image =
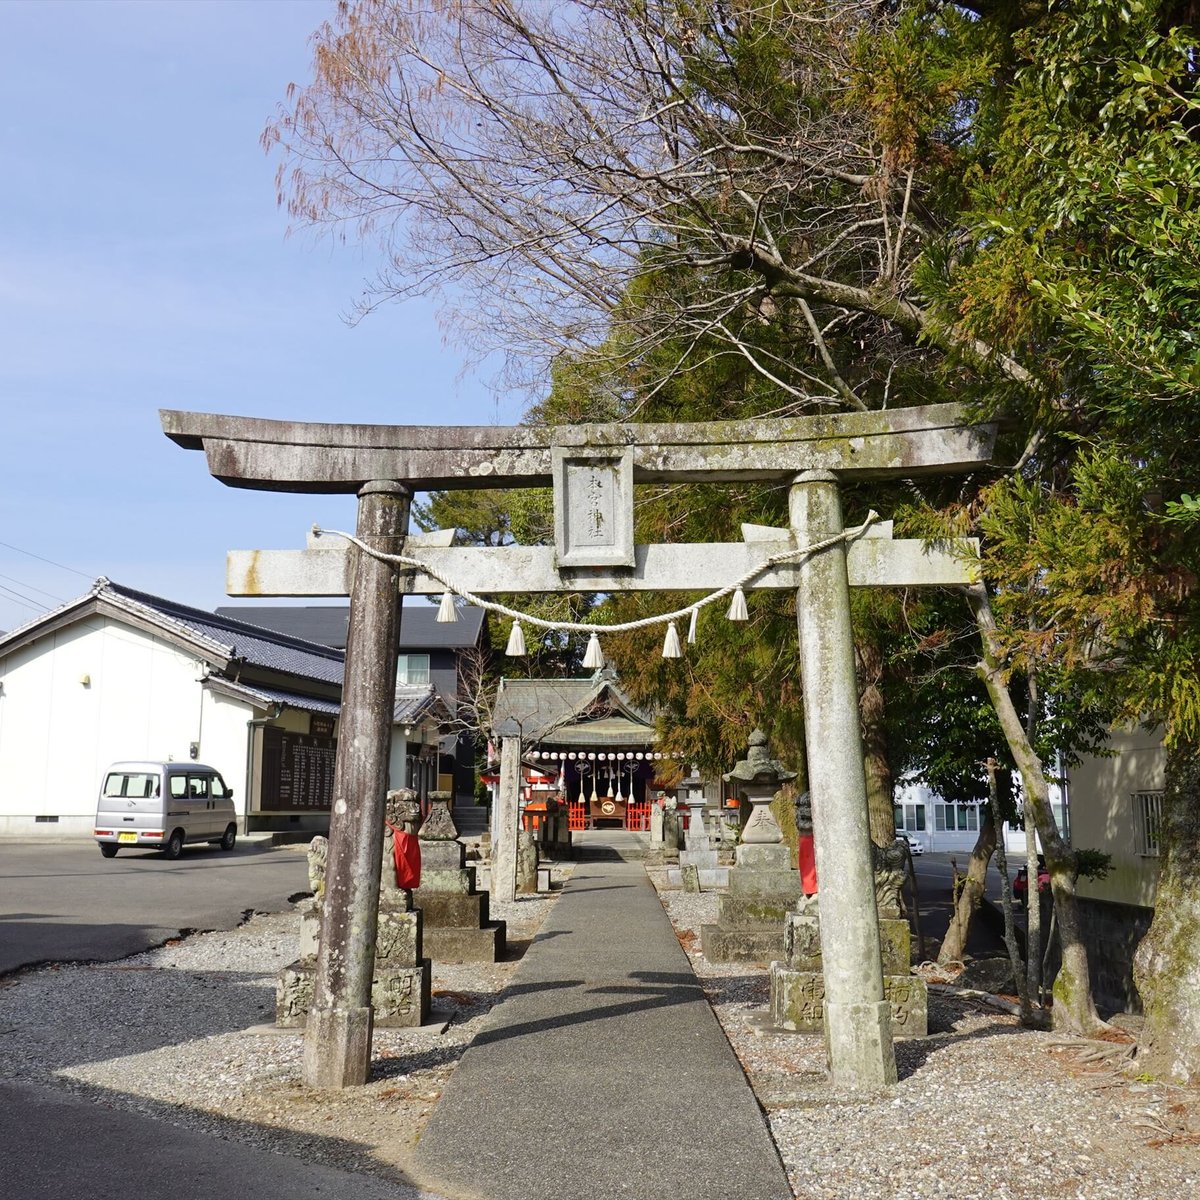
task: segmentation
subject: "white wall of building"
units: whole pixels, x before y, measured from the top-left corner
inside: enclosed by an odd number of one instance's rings
[[[1104,880],[1080,879],[1077,887],[1081,896],[1149,907],[1154,905],[1160,865],[1157,831],[1161,818],[1161,799],[1165,784],[1166,753],[1162,744],[1162,729],[1146,730],[1139,727],[1111,730],[1109,737],[1110,756],[1086,758],[1069,776],[1074,847],[1108,852],[1112,857],[1110,872]]]
[[[89,837],[101,775],[111,762],[123,759],[188,760],[192,742],[199,742],[198,759],[218,769],[234,789],[236,808],[245,815],[246,722],[254,713],[248,705],[213,695],[202,687],[203,663],[161,638],[97,614],[14,651],[0,662],[0,837]]]
[[[902,783],[894,789],[894,805],[897,829],[920,837],[929,851],[969,852],[977,841],[981,806],[974,804],[949,804],[924,784]]]

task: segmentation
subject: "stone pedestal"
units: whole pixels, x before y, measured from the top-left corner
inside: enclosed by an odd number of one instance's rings
[[[317,1010],[321,1019],[339,1038],[359,1039],[369,1047],[371,1027],[391,1028],[421,1026],[428,1018],[431,1001],[431,962],[423,954],[423,914],[414,910],[410,893],[396,886],[394,863],[394,831],[413,833],[420,808],[410,790],[388,792],[385,804],[385,826],[379,875],[380,887],[370,1005],[349,1013],[336,1008],[330,1015]],[[300,911],[300,958],[281,971],[277,983],[276,1025],[289,1028],[307,1028],[317,976],[317,963],[324,909],[327,838],[314,838],[309,851],[309,880],[314,896]]]
[[[826,999],[822,963],[819,910],[815,898],[801,902],[800,911],[789,913],[786,922],[783,961],[772,961],[770,971],[770,1011],[772,1024],[780,1029],[801,1032],[824,1032]],[[927,1035],[928,1021],[927,987],[925,981],[911,974],[911,936],[907,921],[884,916],[879,923],[885,1001],[891,1012],[892,1037],[920,1037]]]
[[[422,912],[424,947],[431,958],[439,962],[497,961],[504,953],[506,942],[505,922],[489,920],[488,893],[477,891],[475,869],[465,864],[465,847],[457,839],[457,829],[449,809],[450,793],[435,792],[430,795],[430,812],[419,832],[422,861],[421,886],[413,894],[414,903]]]
[[[380,903],[375,962],[371,993],[371,1009],[374,1027],[391,1028],[420,1026],[428,1017],[430,1007],[431,969],[430,959],[422,957],[422,914],[407,907],[407,894],[401,891],[402,901],[390,898]],[[301,958],[283,969],[277,983],[276,1024],[281,1027],[305,1027],[315,984],[322,905],[314,900],[301,913]]]
[[[518,833],[516,857],[515,893],[528,895],[536,894],[538,890],[538,867],[539,857],[537,843],[532,832],[523,830]]]
[[[661,846],[664,841],[664,814],[662,806],[657,803],[651,806],[650,829],[650,843],[655,846]]]
[[[718,897],[718,920],[716,924],[701,926],[702,953],[712,962],[741,962],[765,964],[784,956],[786,920],[801,895],[799,874],[792,866],[786,844],[744,844],[738,847],[735,866],[728,869],[729,891]]]
[[[663,809],[663,844],[662,849],[664,860],[669,861],[678,859],[682,839],[681,822],[681,815],[676,807],[666,805]]]
[[[704,825],[704,802],[702,797],[697,803],[688,802],[689,817],[685,834],[685,848],[679,851],[679,868],[668,870],[669,883],[676,886],[686,885],[694,876],[698,888],[729,886],[729,867],[718,867],[718,852],[712,847],[709,835]]]

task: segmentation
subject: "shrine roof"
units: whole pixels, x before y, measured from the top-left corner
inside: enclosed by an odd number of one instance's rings
[[[526,742],[551,742],[555,744],[574,744],[606,738],[605,744],[645,744],[656,739],[653,717],[636,706],[616,683],[615,673],[606,669],[587,679],[547,680],[505,679],[497,696],[493,717],[493,733],[497,736],[519,736]],[[591,729],[588,736],[575,731]]]

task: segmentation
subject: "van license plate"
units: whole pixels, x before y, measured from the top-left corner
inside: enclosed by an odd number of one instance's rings
[[[118,843],[132,843],[136,844],[138,835],[133,832],[120,832],[118,835]]]

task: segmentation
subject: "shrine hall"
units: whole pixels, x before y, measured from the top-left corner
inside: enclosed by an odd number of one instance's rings
[[[650,803],[667,785],[658,780],[665,758],[655,747],[657,735],[651,715],[639,709],[620,688],[612,668],[604,668],[588,679],[504,679],[499,688],[492,724],[494,738],[520,737],[525,809],[551,797],[567,804],[570,830],[608,826],[647,831],[650,826]]]

